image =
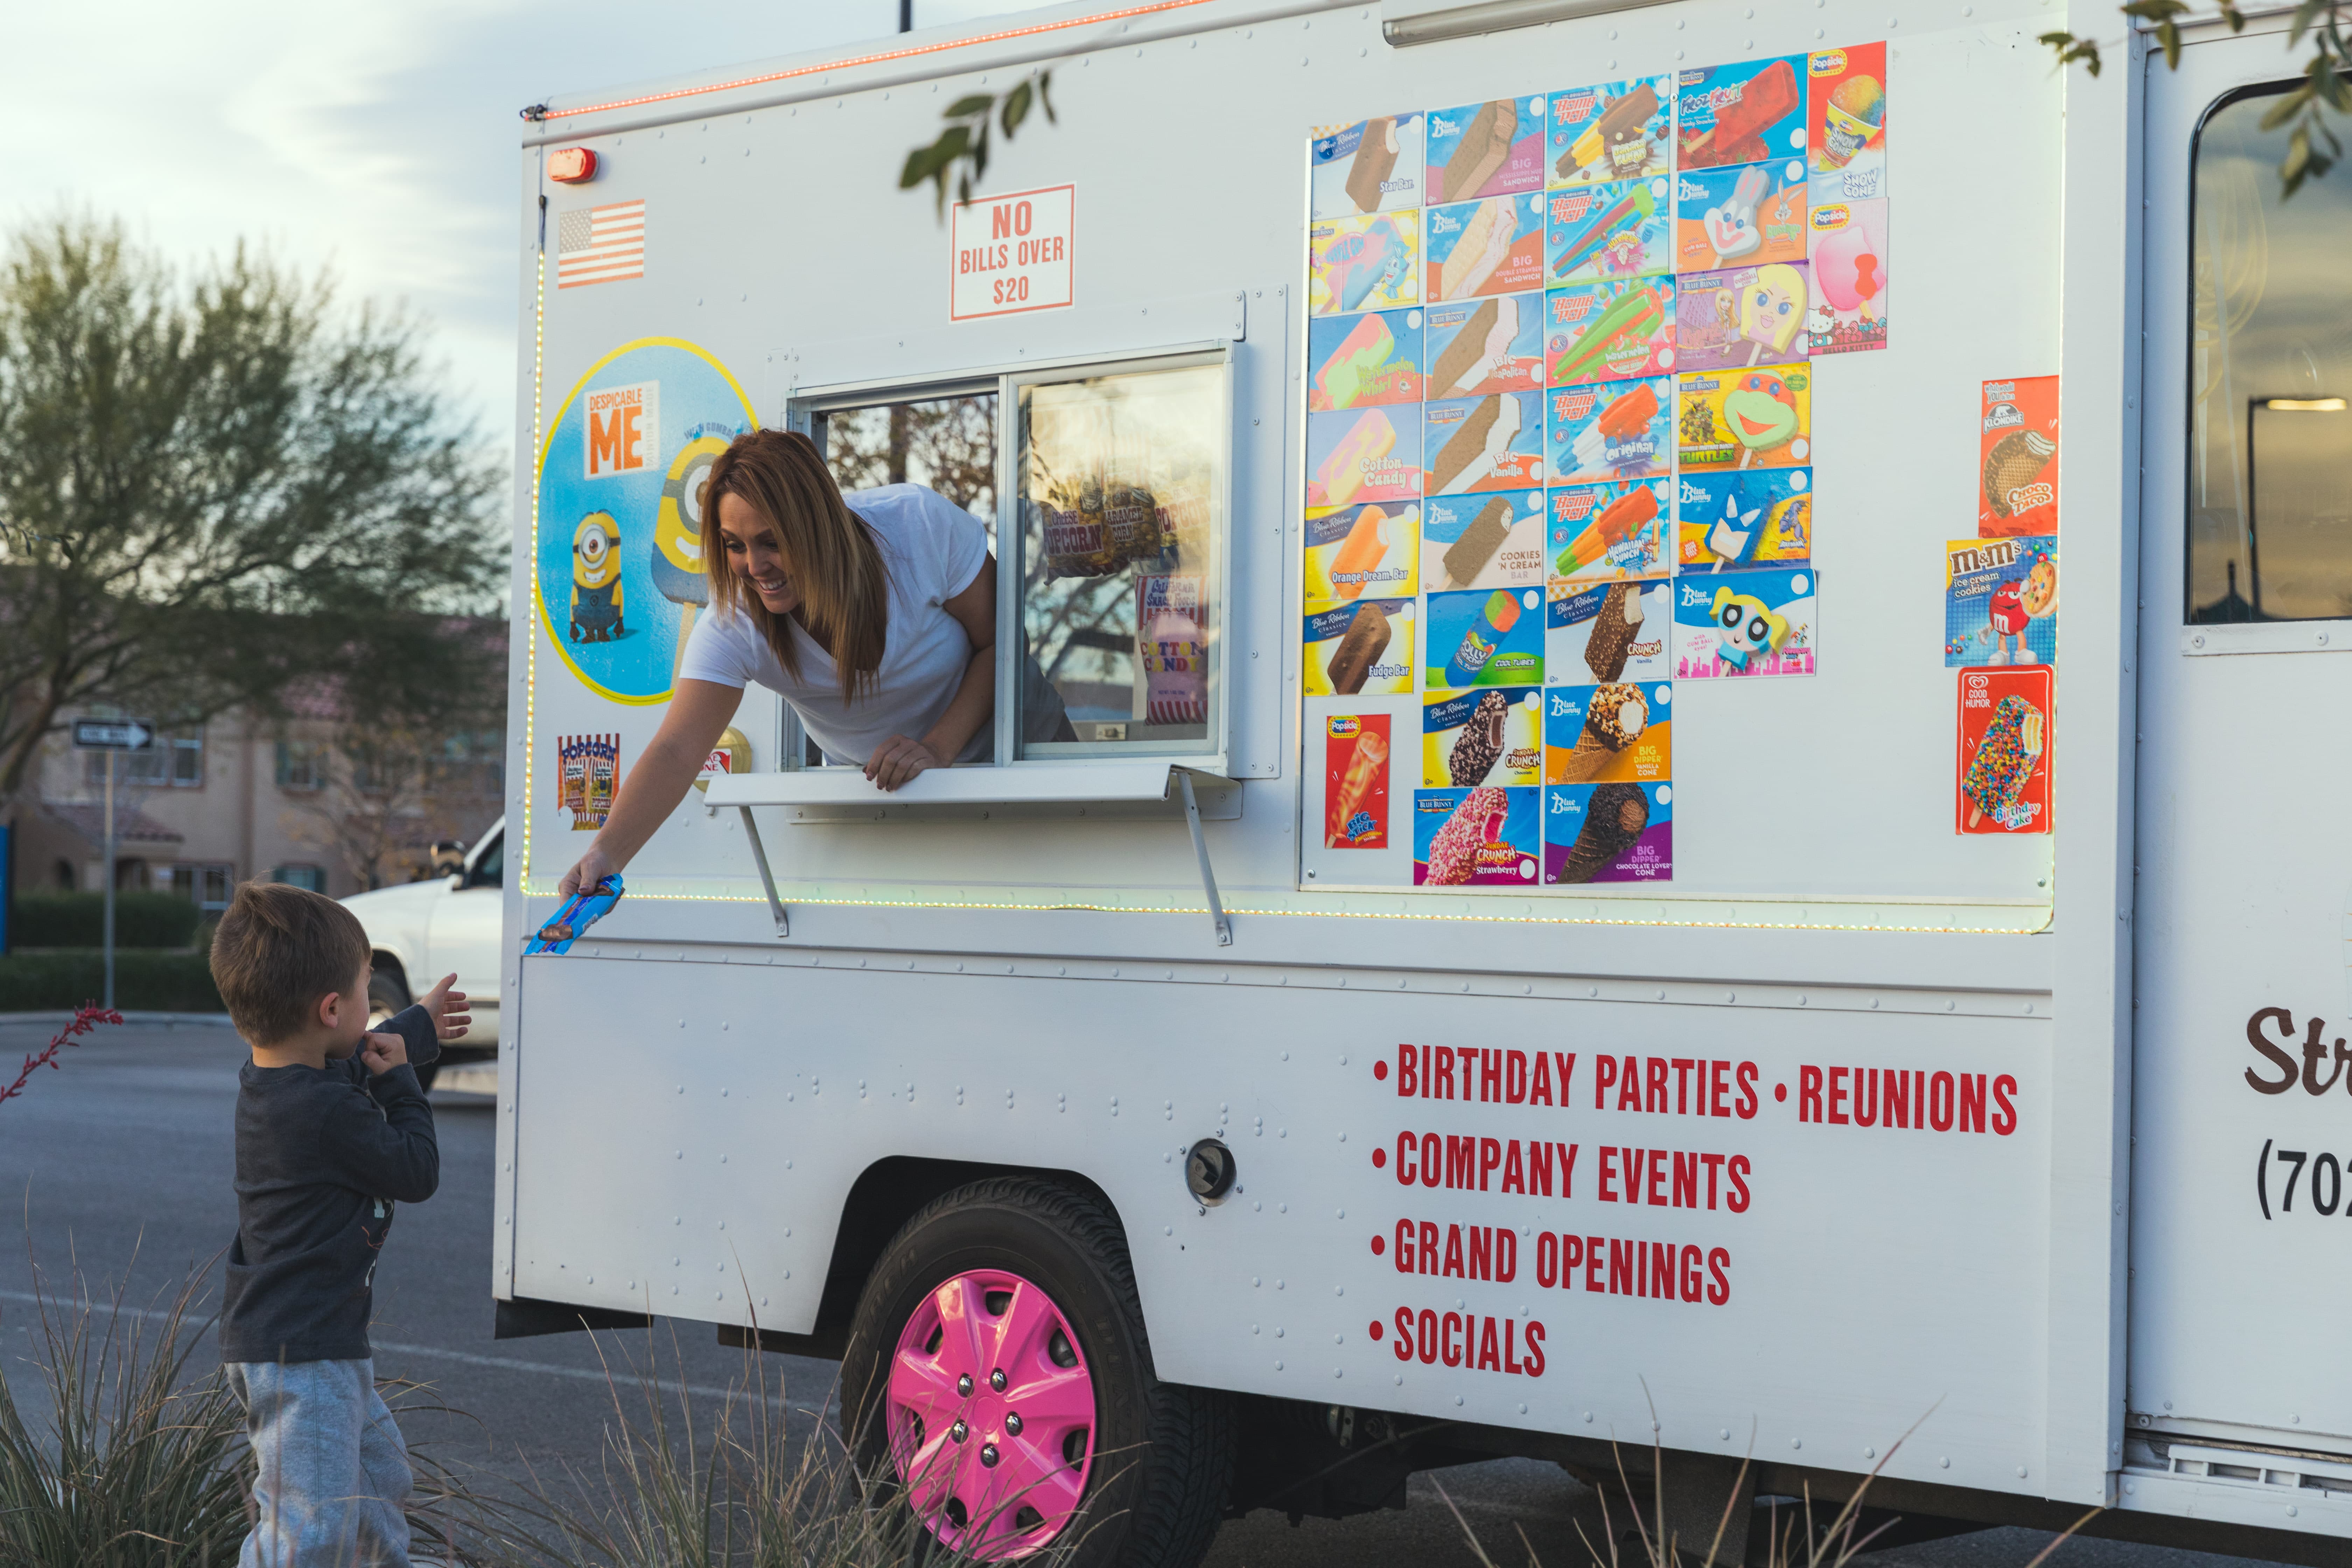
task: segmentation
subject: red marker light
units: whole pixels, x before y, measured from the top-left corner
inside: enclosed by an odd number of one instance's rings
[[[584,148],[564,148],[549,154],[547,165],[548,177],[557,182],[570,184],[583,183],[593,178],[598,169],[598,158],[593,151]]]

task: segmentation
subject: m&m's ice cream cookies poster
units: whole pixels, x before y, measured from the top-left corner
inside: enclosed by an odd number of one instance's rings
[[[1959,677],[1957,829],[1960,835],[2051,832],[2050,793],[2053,670],[2042,668],[1964,668]]]
[[[1808,58],[1809,156],[1813,202],[1848,201],[1886,196],[1886,47],[1884,41],[1815,52]]]
[[[2055,665],[2059,586],[2057,538],[2047,535],[1946,542],[1946,667]]]

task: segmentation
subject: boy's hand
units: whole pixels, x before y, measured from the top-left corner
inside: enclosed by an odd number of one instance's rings
[[[362,1059],[371,1076],[380,1076],[396,1067],[406,1065],[408,1061],[404,1041],[399,1035],[389,1033],[371,1033],[364,1037]]]
[[[418,1001],[434,1018],[438,1038],[445,1041],[454,1041],[465,1035],[470,1027],[471,1020],[467,994],[450,989],[457,976],[452,972]]]

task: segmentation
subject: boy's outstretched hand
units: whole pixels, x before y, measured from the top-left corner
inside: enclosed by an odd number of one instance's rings
[[[405,1042],[399,1035],[392,1033],[372,1033],[364,1036],[361,1056],[362,1062],[371,1076],[379,1076],[408,1061]]]
[[[445,977],[418,1001],[431,1014],[435,1021],[438,1038],[444,1041],[454,1041],[464,1036],[470,1027],[471,1020],[467,994],[451,989],[457,977],[454,972]]]

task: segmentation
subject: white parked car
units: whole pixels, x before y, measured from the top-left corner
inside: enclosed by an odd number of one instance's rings
[[[499,1022],[499,955],[504,818],[499,819],[467,852],[460,870],[446,878],[362,893],[342,900],[360,919],[373,951],[373,974],[370,984],[371,1022],[385,1019],[404,1007],[442,975],[454,972],[470,1002],[474,1024],[463,1039],[445,1046],[438,1064],[419,1070],[419,1077],[429,1089],[440,1068],[495,1058]]]

